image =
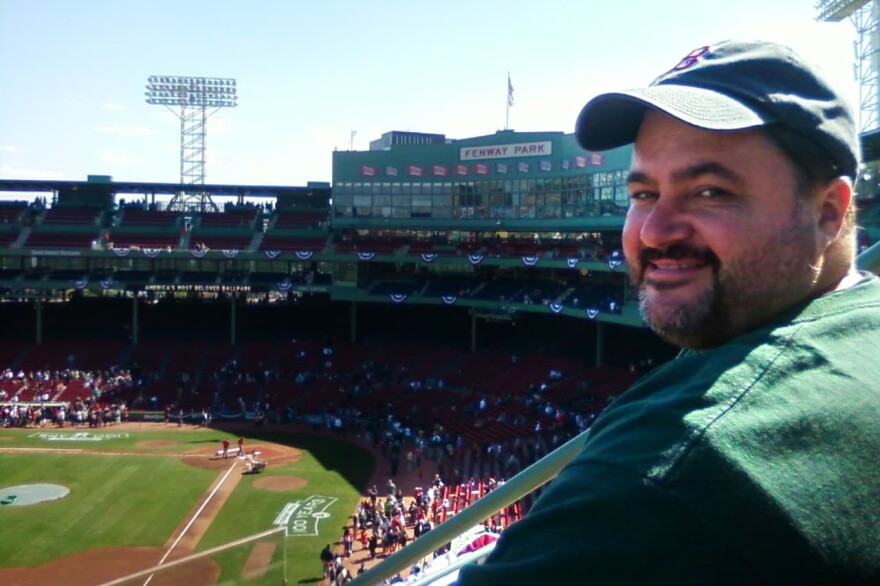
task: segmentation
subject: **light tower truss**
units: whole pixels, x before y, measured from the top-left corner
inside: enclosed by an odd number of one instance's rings
[[[829,22],[838,22],[848,18],[855,27],[858,37],[854,43],[854,76],[859,85],[859,101],[858,120],[859,130],[863,133],[880,128],[880,0],[821,0],[815,5],[818,12],[817,20]]]
[[[161,75],[151,75],[148,79],[145,95],[147,104],[164,106],[178,117],[180,124],[180,183],[184,188],[172,198],[168,209],[179,211],[219,211],[207,191],[198,187],[205,184],[206,143],[207,119],[221,108],[237,106],[236,79]]]

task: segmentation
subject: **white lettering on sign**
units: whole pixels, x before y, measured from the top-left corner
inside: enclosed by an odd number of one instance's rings
[[[522,143],[502,145],[490,145],[475,147],[465,147],[460,149],[460,160],[464,161],[469,160],[491,159],[517,157],[546,156],[552,154],[552,141],[542,141],[540,142]]]
[[[321,519],[327,519],[331,516],[327,509],[338,499],[333,497],[313,495],[304,500],[287,503],[272,524],[286,527],[286,536],[318,536],[318,524]]]
[[[55,433],[42,432],[30,434],[29,437],[41,439],[48,441],[69,441],[73,442],[84,441],[100,441],[116,439],[122,439],[130,437],[128,433],[103,433],[95,434],[87,432],[65,433]]]

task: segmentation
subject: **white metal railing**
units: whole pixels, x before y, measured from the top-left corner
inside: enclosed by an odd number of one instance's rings
[[[479,524],[500,510],[514,503],[554,478],[565,465],[580,452],[585,438],[585,432],[573,438],[552,452],[525,469],[466,508],[420,537],[352,581],[349,586],[363,586],[379,584],[428,556],[469,529]]]

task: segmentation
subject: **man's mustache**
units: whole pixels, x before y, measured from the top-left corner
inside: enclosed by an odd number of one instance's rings
[[[643,249],[639,255],[639,265],[642,270],[650,263],[660,260],[664,260],[675,261],[684,259],[695,260],[701,263],[709,265],[716,269],[720,266],[720,259],[711,250],[704,248],[699,248],[683,243],[676,243],[665,249],[649,248]]]

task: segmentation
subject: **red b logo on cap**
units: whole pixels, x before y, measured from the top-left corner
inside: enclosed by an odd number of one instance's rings
[[[710,51],[710,46],[703,46],[692,51],[678,62],[670,71],[680,71],[688,68],[696,64],[702,56]]]

